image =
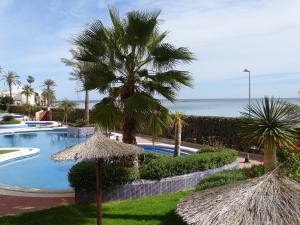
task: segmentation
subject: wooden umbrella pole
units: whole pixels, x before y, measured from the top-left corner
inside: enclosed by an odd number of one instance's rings
[[[101,159],[97,159],[96,162],[96,193],[97,211],[97,225],[102,225],[102,190],[101,173]]]

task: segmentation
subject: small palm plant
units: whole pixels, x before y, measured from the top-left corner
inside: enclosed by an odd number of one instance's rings
[[[26,96],[26,104],[29,104],[29,96],[33,95],[34,93],[33,88],[29,85],[25,85],[23,88],[22,92],[20,92]]]
[[[16,74],[17,73],[13,71],[9,71],[5,74],[4,74],[2,79],[0,80],[4,80],[5,84],[8,85],[9,89],[10,96],[12,99],[12,87],[15,85],[19,85],[22,83],[18,80],[19,78],[20,77]]]
[[[66,100],[64,100],[60,103],[59,108],[63,111],[64,115],[63,118],[63,122],[68,123],[68,116],[71,112],[75,110],[75,108],[76,104],[74,102],[64,99]]]
[[[256,143],[264,147],[264,167],[266,173],[272,171],[276,166],[277,159],[276,158],[276,146],[279,145],[285,146],[293,148],[295,141],[297,137],[296,133],[294,129],[295,125],[299,124],[299,120],[298,107],[294,105],[285,102],[279,99],[265,97],[261,100],[255,103],[248,106],[242,114],[244,120],[241,133],[243,137],[251,143]]]

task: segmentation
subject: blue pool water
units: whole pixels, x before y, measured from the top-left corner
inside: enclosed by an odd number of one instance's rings
[[[50,131],[48,132],[34,132],[18,133],[6,135],[0,135],[0,148],[11,147],[34,147],[40,149],[40,154],[34,157],[14,162],[0,166],[0,183],[24,187],[30,187],[44,189],[70,189],[67,176],[69,169],[76,163],[75,161],[57,162],[51,160],[51,155],[69,146],[82,142],[85,138],[68,137],[66,132]],[[162,152],[168,154],[172,154],[170,149],[162,147],[142,146],[147,151],[151,151]],[[184,156],[187,153],[183,152]]]

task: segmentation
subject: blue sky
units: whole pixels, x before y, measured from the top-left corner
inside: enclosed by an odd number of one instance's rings
[[[57,81],[57,94],[59,99],[66,98],[77,100],[77,95],[75,89],[79,89],[74,81],[68,81],[70,69],[61,64],[60,59],[69,57],[68,51],[72,47],[69,40],[87,25],[96,19],[100,19],[109,26],[109,20],[107,12],[107,3],[117,7],[122,15],[133,9],[161,9],[161,29],[170,31],[169,41],[179,46],[189,47],[196,55],[197,61],[181,68],[190,70],[194,79],[194,89],[183,88],[178,97],[183,98],[246,98],[248,94],[248,75],[242,72],[245,67],[252,71],[252,92],[254,97],[261,97],[265,95],[280,97],[299,97],[300,84],[300,0],[294,0],[208,0],[182,0],[178,1],[170,0],[113,0],[109,1],[93,0],[0,0],[0,65],[5,71],[14,70],[21,76],[24,83],[27,75],[33,75],[36,79],[35,87],[39,88],[42,81],[47,78],[51,78]],[[90,98],[95,99],[101,98],[95,91]],[[82,99],[81,93],[78,99]]]

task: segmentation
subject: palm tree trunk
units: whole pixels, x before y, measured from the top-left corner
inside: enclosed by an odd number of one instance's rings
[[[26,104],[30,103],[29,102],[29,101],[28,97],[30,96],[26,95]]]
[[[180,150],[181,140],[182,128],[181,119],[176,117],[175,128],[175,141],[174,156],[176,157],[180,156]]]
[[[9,86],[10,98],[12,98],[12,86],[10,84]]]
[[[130,113],[126,112],[124,114],[123,132],[123,141],[124,143],[133,144],[137,144],[135,134],[136,136],[136,129],[135,122],[133,117]]]
[[[85,90],[85,119],[87,123],[88,125],[89,123],[89,95],[88,90]]]
[[[267,173],[275,169],[277,160],[276,157],[276,152],[274,143],[271,142],[267,140],[265,140],[264,145],[264,167],[265,173]]]

